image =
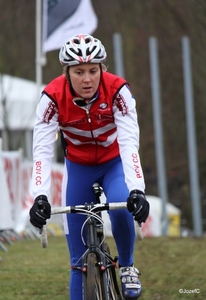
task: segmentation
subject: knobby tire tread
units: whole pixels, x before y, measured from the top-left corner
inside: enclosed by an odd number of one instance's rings
[[[87,262],[87,266],[86,285],[86,300],[103,300],[101,281],[101,275],[99,267],[97,264],[97,258],[95,253],[89,253],[88,255]]]

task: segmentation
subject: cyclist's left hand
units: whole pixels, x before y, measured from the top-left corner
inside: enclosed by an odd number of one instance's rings
[[[132,190],[127,200],[127,207],[130,213],[131,211],[133,215],[135,220],[140,224],[143,222],[145,223],[148,216],[150,207],[149,203],[146,198],[144,193],[142,191],[136,190]]]
[[[40,229],[44,226],[42,225],[46,225],[46,220],[50,218],[51,216],[51,206],[46,196],[44,195],[39,195],[35,200],[33,205],[30,210],[30,221],[32,225]]]

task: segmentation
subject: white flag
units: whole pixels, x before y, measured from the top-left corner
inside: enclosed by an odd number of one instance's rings
[[[58,49],[61,47],[64,42],[69,40],[73,35],[81,33],[86,34],[92,34],[97,27],[97,18],[92,6],[91,0],[59,0],[53,1],[47,0],[43,0],[43,32],[42,51],[46,52]]]

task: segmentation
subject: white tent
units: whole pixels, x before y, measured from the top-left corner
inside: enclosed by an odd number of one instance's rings
[[[4,117],[7,118],[7,123],[10,130],[15,129],[15,130],[20,129],[26,130],[33,129],[34,124],[36,107],[39,100],[39,92],[36,83],[31,81],[15,77],[8,75],[0,75],[0,130],[4,129]],[[5,106],[2,104],[5,100]],[[42,90],[44,87],[42,84]]]
[[[143,225],[143,230],[147,235],[152,236],[160,236],[162,233],[162,202],[161,198],[157,197],[158,196],[147,195],[147,200],[149,201],[150,205],[150,215],[147,222]],[[179,236],[180,234],[180,224],[181,212],[179,208],[168,202],[166,206],[166,209],[168,221],[168,235],[171,236]]]
[[[162,232],[161,228],[162,224],[161,220],[162,218],[162,202],[160,198],[155,196],[147,195],[146,197],[150,204],[150,213],[147,222],[142,224],[142,231],[144,236],[161,236]],[[167,211],[167,215],[169,223],[168,226],[168,235],[171,236],[179,236],[180,234],[180,217],[181,213],[179,209],[172,204],[171,203],[167,203],[166,209]],[[103,217],[106,233],[106,235],[110,236],[112,235],[111,230],[111,226],[109,218],[107,212],[103,212]],[[101,197],[101,201],[105,203],[106,199],[104,193]]]

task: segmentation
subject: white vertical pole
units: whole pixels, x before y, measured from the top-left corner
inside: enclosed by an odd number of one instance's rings
[[[38,99],[40,95],[40,90],[42,82],[42,53],[41,44],[42,46],[41,39],[41,27],[42,21],[41,23],[42,15],[42,1],[40,0],[36,0],[36,76],[37,94]]]
[[[0,98],[2,109],[2,132],[3,146],[2,150],[9,150],[9,141],[8,130],[7,125],[9,120],[7,119],[8,117],[7,113],[6,104],[7,98],[6,100],[6,95],[4,95],[3,77],[4,76],[0,74]]]
[[[117,33],[114,33],[113,38],[113,42],[114,56],[115,70],[115,74],[123,78],[124,78],[124,67],[123,60],[122,45],[122,41],[121,34]]]
[[[188,151],[189,164],[190,184],[191,193],[192,209],[193,218],[194,234],[196,236],[202,236],[202,220],[200,204],[200,192],[199,183],[198,168],[198,164],[196,144],[195,122],[194,111],[193,97],[192,78],[191,65],[190,56],[190,45],[188,37],[182,37],[182,47],[183,65],[184,85],[185,101],[186,119],[187,129]]]
[[[158,186],[159,195],[162,201],[162,235],[168,235],[168,221],[166,207],[168,201],[166,176],[165,167],[164,150],[163,139],[162,124],[161,107],[160,84],[160,80],[158,64],[158,50],[157,39],[154,37],[149,37],[149,47],[151,75],[152,96],[153,108],[153,115],[154,121],[155,139],[156,161],[157,170]]]
[[[42,81],[42,41],[41,37],[42,23],[42,0],[36,0],[36,12],[35,29],[35,33],[36,41],[35,39],[36,45],[36,56],[35,60],[36,72],[36,102],[37,104],[40,97],[40,96]],[[33,137],[33,132],[28,129],[25,133],[25,147],[27,151],[26,152],[27,157],[30,158],[32,157],[32,145],[29,144],[32,143]]]
[[[36,0],[36,77],[37,93],[38,100],[41,92],[42,78],[42,67],[46,65],[46,57],[45,53],[42,52],[42,0]]]
[[[36,66],[36,100],[38,104],[41,92],[42,80],[42,68],[46,63],[46,58],[44,54],[43,56],[42,49],[42,0],[36,0],[36,21],[35,25],[36,35],[36,58],[35,62]],[[25,139],[26,143],[30,143],[32,140],[32,132],[29,130],[25,135]],[[25,149],[29,150],[27,154],[29,158],[32,156],[32,149],[31,145],[27,144]]]
[[[30,129],[29,127],[25,132],[25,155],[28,159],[32,160],[32,149],[33,135],[31,130]]]

